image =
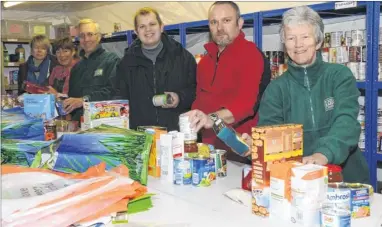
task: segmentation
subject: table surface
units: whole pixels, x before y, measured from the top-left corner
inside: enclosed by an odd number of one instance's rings
[[[281,220],[277,218],[262,218],[251,213],[250,200],[246,206],[228,198],[224,193],[233,189],[240,188],[241,182],[241,171],[245,165],[243,164],[229,161],[227,168],[228,176],[224,178],[220,178],[209,187],[197,187],[190,185],[176,185],[158,178],[149,177],[148,186],[148,192],[157,194],[152,197],[154,207],[146,212],[131,215],[127,226],[138,227],[154,226],[183,227],[192,227],[213,226],[226,227],[238,226],[243,227],[248,226],[277,227],[281,226],[290,227],[295,227],[300,225]],[[356,219],[352,219],[351,227],[382,227],[382,194],[374,194],[371,206],[371,216],[366,218]]]

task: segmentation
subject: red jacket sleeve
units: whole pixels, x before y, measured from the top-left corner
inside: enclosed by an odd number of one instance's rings
[[[232,113],[236,123],[244,119],[249,116],[253,115],[253,109],[258,98],[259,86],[264,69],[264,60],[261,54],[254,44],[246,48],[243,50],[247,50],[243,57],[239,60],[242,61],[241,68],[238,75],[237,80],[238,93],[235,95],[236,97],[232,102],[224,103],[221,107],[228,109]]]

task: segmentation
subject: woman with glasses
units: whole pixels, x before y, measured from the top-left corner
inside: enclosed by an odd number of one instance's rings
[[[25,63],[23,63],[19,66],[18,81],[18,94],[20,95],[26,92],[23,87],[24,82],[27,81],[40,86],[45,86],[48,84],[48,80],[49,76],[53,69],[58,63],[55,57],[50,54],[51,45],[49,40],[46,36],[42,35],[38,35],[32,38],[30,45],[31,47],[31,55]]]

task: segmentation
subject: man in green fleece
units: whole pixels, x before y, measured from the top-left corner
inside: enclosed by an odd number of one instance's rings
[[[72,120],[79,121],[83,113],[83,101],[103,101],[112,99],[112,89],[111,78],[115,76],[116,66],[120,59],[115,53],[107,52],[102,47],[100,44],[101,36],[99,26],[97,23],[90,19],[83,19],[78,24],[80,45],[82,49],[80,53],[82,59],[72,68],[69,83],[69,90],[68,94],[69,98],[64,101],[64,110],[72,115]]]
[[[321,165],[334,164],[342,166],[343,170],[344,182],[350,182],[369,183],[369,172],[367,163],[358,146],[360,131],[360,125],[357,119],[359,111],[358,97],[360,93],[356,86],[356,81],[351,71],[346,66],[323,62],[320,50],[324,35],[324,25],[319,15],[307,6],[302,6],[291,9],[284,13],[280,31],[280,36],[289,57],[288,70],[281,76],[270,83],[265,92],[260,105],[258,126],[292,123],[302,124],[304,131],[304,155],[303,162]]]

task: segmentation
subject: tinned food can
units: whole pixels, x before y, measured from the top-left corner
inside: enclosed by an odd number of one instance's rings
[[[324,205],[322,209],[321,210],[321,226],[328,227],[350,227],[351,225],[351,218],[350,211],[345,209],[335,208],[334,208],[330,206],[328,207]]]
[[[191,163],[189,159],[177,158],[175,158],[173,163],[174,165],[174,179],[173,183],[176,185],[190,185],[192,180]]]
[[[45,141],[56,140],[57,138],[57,128],[56,124],[53,120],[51,121],[45,121],[44,124],[44,135]]]
[[[216,177],[218,178],[222,178],[227,176],[227,164],[226,155],[225,157],[226,152],[225,150],[217,149],[213,151],[212,151],[210,155],[213,160],[214,158]]]
[[[160,94],[162,95],[157,95],[153,96],[152,101],[154,106],[161,106],[169,104],[172,104],[172,100],[173,102],[171,95],[167,94]]]
[[[209,186],[211,182],[210,175],[210,167],[208,158],[195,158],[193,159],[192,160],[192,185],[197,186]]]

